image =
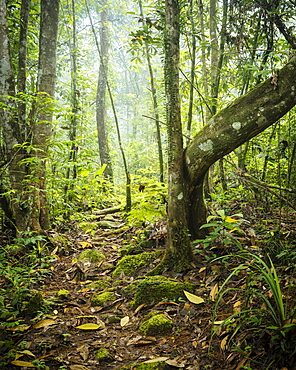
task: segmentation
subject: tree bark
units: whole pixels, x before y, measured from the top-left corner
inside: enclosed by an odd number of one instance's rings
[[[101,5],[102,9],[100,13],[101,20],[100,35],[100,49],[101,55],[98,82],[97,86],[96,107],[96,116],[98,135],[98,140],[100,155],[101,165],[106,165],[104,173],[105,178],[111,181],[113,180],[113,174],[108,142],[108,138],[106,126],[106,90],[107,84],[108,62],[108,51],[109,47],[108,38],[108,15],[107,4],[104,0]]]
[[[39,58],[37,83],[38,99],[38,108],[39,112],[35,112],[35,119],[32,123],[33,137],[33,143],[38,149],[36,156],[38,161],[36,169],[33,172],[34,179],[38,178],[34,185],[35,189],[33,198],[32,213],[30,219],[30,229],[38,232],[49,228],[49,216],[48,203],[46,193],[45,174],[46,160],[48,148],[48,143],[51,136],[52,108],[52,100],[54,96],[56,72],[56,52],[59,10],[59,0],[41,0],[41,7],[40,31],[39,48]]]
[[[183,271],[190,266],[190,261],[192,257],[192,253],[188,231],[184,198],[183,155],[182,127],[181,122],[179,86],[179,41],[180,31],[179,18],[180,12],[178,0],[166,0],[166,19],[165,42],[165,87],[167,107],[168,148],[168,232],[166,254],[162,263],[168,268],[177,271]]]
[[[196,135],[191,144],[186,150],[184,155],[188,208],[188,224],[190,233],[193,238],[201,237],[203,234],[200,229],[201,225],[206,222],[206,209],[203,197],[202,186],[203,180],[206,172],[212,164],[244,143],[263,131],[274,123],[283,116],[296,105],[296,56],[293,56],[289,62],[280,70],[276,71],[274,75],[243,96],[237,98],[234,102],[211,118],[208,124]]]

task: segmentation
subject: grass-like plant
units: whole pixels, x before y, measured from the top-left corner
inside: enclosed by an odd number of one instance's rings
[[[296,337],[294,333],[296,329],[296,324],[294,319],[295,313],[292,302],[285,298],[277,271],[270,257],[267,255],[268,263],[257,255],[244,251],[235,256],[240,258],[244,261],[238,266],[237,266],[223,283],[220,288],[213,314],[213,336],[217,331],[216,319],[218,310],[224,296],[231,291],[235,290],[240,298],[242,309],[235,312],[222,322],[218,322],[221,326],[226,327],[229,334],[227,341],[229,347],[244,354],[244,346],[249,349],[253,339],[257,342],[257,347],[261,345],[266,354],[267,361],[274,366],[284,366],[296,362],[295,354],[296,350]],[[247,283],[243,288],[227,288],[227,285],[234,276],[242,271],[246,271]],[[244,331],[245,335],[245,345],[236,340]],[[265,294],[259,286],[261,281],[269,294],[269,297]],[[233,258],[233,256],[227,256],[227,258]],[[251,357],[249,350],[248,357]]]

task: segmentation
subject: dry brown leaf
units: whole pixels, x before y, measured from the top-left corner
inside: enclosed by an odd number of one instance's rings
[[[26,361],[14,360],[16,361],[12,361],[11,364],[15,366],[24,367],[28,367],[32,368],[36,367],[31,363]]]
[[[70,370],[89,370],[89,368],[83,365],[79,365],[75,364],[76,365],[71,365],[70,368]]]
[[[146,307],[146,304],[142,304],[138,306],[134,312],[134,315],[136,315],[139,311],[145,307]]]
[[[130,319],[129,316],[127,316],[123,317],[120,321],[121,328],[122,327],[123,327],[128,324]]]
[[[170,357],[158,357],[156,358],[142,362],[145,363],[149,363],[160,362],[164,362],[170,359],[168,358]]]
[[[220,344],[220,348],[224,351],[226,348],[227,344],[228,336],[227,336],[223,338]]]
[[[215,284],[212,288],[210,292],[210,299],[213,301],[215,301],[216,297],[218,293],[218,284]]]
[[[179,362],[174,359],[170,360],[165,361],[167,365],[172,366],[178,368],[183,368],[185,367],[185,363],[183,362]]]
[[[57,324],[56,321],[49,319],[46,319],[42,320],[37,323],[33,326],[36,329],[43,328],[49,326]]]
[[[77,349],[80,355],[85,362],[88,359],[89,355],[89,346],[87,344],[84,344],[80,345]]]

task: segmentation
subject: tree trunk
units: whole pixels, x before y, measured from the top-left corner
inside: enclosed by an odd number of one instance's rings
[[[149,44],[146,38],[144,38],[145,53],[149,72],[150,80],[151,90],[153,105],[156,127],[156,132],[158,148],[159,167],[160,177],[159,176],[160,182],[164,182],[164,166],[163,155],[161,135],[160,125],[159,118],[159,112],[157,99],[157,95],[155,86],[155,82],[153,70],[150,56],[149,51]],[[137,1],[139,2],[140,14],[143,20],[145,19],[144,14],[143,8],[141,0]]]
[[[180,106],[179,87],[179,37],[180,33],[179,24],[179,18],[180,12],[178,0],[166,0],[166,12],[165,49],[165,85],[167,108],[168,148],[168,233],[166,253],[165,257],[162,263],[167,267],[176,271],[182,271],[191,266],[189,262],[192,257],[192,253],[188,231],[184,198],[183,157],[183,148]]]
[[[2,208],[6,215],[15,226],[16,231],[26,229],[28,215],[27,202],[27,198],[24,194],[24,187],[23,180],[27,173],[27,169],[25,165],[22,161],[24,158],[24,150],[20,146],[24,141],[24,136],[18,124],[18,117],[15,100],[15,84],[11,60],[9,42],[8,27],[6,9],[6,4],[5,0],[0,0],[0,89],[1,103],[0,116],[1,128],[4,141],[4,157],[0,159],[7,164],[9,175],[9,179],[11,191],[11,195],[9,200],[3,193],[4,190],[1,182],[1,202]],[[10,207],[6,206],[10,203]]]
[[[206,222],[206,210],[203,198],[202,187],[203,179],[208,168],[216,161],[232,151],[261,132],[274,123],[296,105],[296,55],[280,70],[276,71],[274,75],[245,95],[238,98],[231,104],[211,118],[209,122],[196,136],[189,147],[186,149],[184,161],[186,165],[185,172],[186,185],[188,197],[188,222],[190,234],[194,238],[198,238],[204,236],[199,227]]]
[[[30,219],[30,230],[39,231],[49,229],[49,213],[46,192],[45,175],[46,160],[48,148],[48,143],[51,136],[52,108],[52,100],[54,95],[56,72],[56,51],[58,24],[59,6],[59,0],[41,0],[41,7],[40,31],[39,48],[39,57],[37,85],[38,97],[38,108],[39,112],[34,111],[35,119],[32,123],[33,137],[33,143],[38,149],[36,155],[38,161],[35,171],[33,168],[34,185],[35,189],[32,201],[32,213]]]
[[[100,154],[101,166],[106,165],[104,176],[108,179],[112,181],[113,175],[108,142],[108,137],[106,127],[106,92],[107,82],[108,60],[108,47],[109,49],[108,40],[108,13],[106,0],[101,3],[102,9],[100,13],[101,18],[100,37],[100,49],[101,55],[98,82],[97,88],[96,105],[96,116],[98,135],[98,141]]]

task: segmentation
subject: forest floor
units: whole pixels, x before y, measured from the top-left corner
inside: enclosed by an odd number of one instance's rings
[[[69,241],[67,247],[57,244],[52,246],[53,259],[50,263],[50,272],[35,289],[41,292],[45,302],[51,302],[46,313],[33,318],[29,314],[24,318],[27,325],[22,332],[6,332],[6,340],[10,338],[17,344],[23,343],[23,353],[20,362],[4,366],[3,369],[20,369],[23,361],[30,362],[35,358],[35,368],[40,369],[60,370],[64,369],[75,370],[115,369],[125,366],[125,369],[185,369],[190,370],[213,369],[295,369],[294,357],[289,359],[291,366],[267,367],[275,353],[270,353],[270,332],[262,326],[256,333],[249,336],[249,354],[245,345],[244,351],[234,350],[228,345],[230,330],[222,326],[213,336],[212,331],[213,314],[218,294],[218,289],[242,261],[236,257],[211,261],[213,250],[207,251],[200,245],[197,255],[197,261],[192,264],[192,269],[182,274],[164,272],[162,275],[174,280],[191,283],[196,287],[194,294],[205,300],[200,305],[191,302],[183,296],[173,301],[164,298],[159,302],[143,304],[134,309],[129,306],[133,296],[125,291],[126,287],[137,278],[143,276],[159,262],[160,258],[156,258],[147,266],[137,271],[134,276],[128,276],[123,273],[116,277],[113,276],[114,269],[121,257],[120,252],[122,248],[132,243],[136,246],[139,235],[143,235],[143,227],[121,227],[124,223],[116,214],[96,217],[92,213],[91,222],[106,221],[105,226],[93,231],[79,228],[79,223],[72,221],[59,230],[50,232],[51,240],[58,241],[61,234]],[[257,215],[255,220],[253,212],[248,211],[249,216],[253,218],[245,223],[244,234],[239,237],[241,244],[252,253],[259,255],[263,242],[266,243],[266,234],[272,235],[277,215]],[[232,288],[220,301],[214,321],[222,321],[239,309],[241,293],[246,285],[248,274],[242,270],[233,275],[227,286]],[[152,311],[161,312],[175,324],[168,334],[146,336],[140,333],[138,329],[145,316]],[[90,284],[96,281],[106,281],[116,295],[116,299],[99,305],[94,305],[91,299],[98,290]],[[150,225],[153,240],[145,251],[165,250],[165,221]],[[78,256],[85,249],[96,249],[104,254],[105,259],[99,262],[79,261]],[[288,235],[295,227],[295,217],[281,217],[281,230],[283,235]],[[281,282],[286,286],[295,279],[287,268]],[[238,333],[237,343],[242,343],[248,334],[249,327]],[[108,349],[109,356],[99,359],[95,356],[101,348]],[[225,247],[220,254],[232,253],[233,249]],[[290,302],[295,300],[295,287],[290,294]],[[262,288],[268,295],[268,290],[262,282]],[[108,222],[118,225],[115,227],[108,227]],[[145,365],[134,365],[151,360]],[[88,328],[85,324],[98,324]]]

